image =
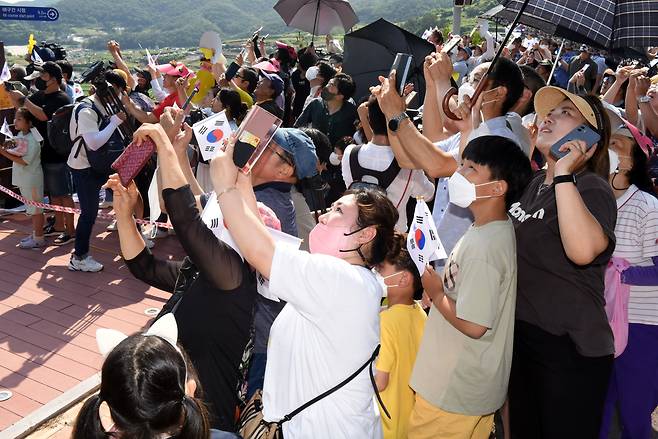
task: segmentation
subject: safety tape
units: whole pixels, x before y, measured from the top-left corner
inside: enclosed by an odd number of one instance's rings
[[[46,210],[75,214],[79,215],[83,212],[79,209],[37,202],[29,200],[22,196],[1,185],[0,186],[0,191],[25,204],[40,208]],[[174,228],[170,223],[152,222],[147,220],[135,219],[136,223],[147,225],[154,225],[161,228],[170,229]],[[116,216],[113,214],[98,212],[97,217],[105,219],[114,220]]]

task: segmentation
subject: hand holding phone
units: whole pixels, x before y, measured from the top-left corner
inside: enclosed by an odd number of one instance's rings
[[[564,151],[560,151],[560,149],[565,143],[576,140],[584,141],[587,146],[587,150],[591,149],[600,139],[600,135],[587,125],[583,124],[574,129],[558,141],[550,148],[550,152],[553,157],[558,160],[569,154],[570,150]]]
[[[445,53],[450,54],[451,52],[462,40],[460,36],[456,35],[457,36],[452,36],[450,40],[445,44],[441,50],[441,52]]]
[[[395,79],[396,77],[396,82],[395,86],[397,91],[400,96],[404,96],[404,88],[407,82],[407,80],[410,74],[413,57],[411,54],[397,53],[395,59],[391,68],[391,73],[394,69],[396,72]]]

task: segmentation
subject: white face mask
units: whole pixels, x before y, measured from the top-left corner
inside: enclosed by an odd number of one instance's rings
[[[610,165],[610,172],[608,173],[613,174],[618,169],[620,161],[619,156],[617,152],[611,149],[608,149]]]
[[[461,173],[455,172],[450,178],[448,182],[449,201],[459,207],[466,208],[470,206],[476,199],[488,198],[492,198],[492,195],[482,196],[476,196],[476,187],[491,184],[498,181],[494,181],[476,185],[465,178]]]
[[[334,152],[333,151],[330,155],[329,160],[330,163],[335,166],[339,166],[341,163],[341,157],[340,157]]]
[[[387,297],[388,295],[388,289],[397,287],[400,285],[399,283],[394,285],[388,285],[385,283],[385,279],[401,274],[404,271],[400,271],[384,277],[376,271],[372,270],[376,273],[375,274],[378,282],[383,291],[383,296],[381,297]]]
[[[319,72],[319,68],[316,66],[312,66],[306,71],[305,76],[308,81],[311,81],[317,78]]]

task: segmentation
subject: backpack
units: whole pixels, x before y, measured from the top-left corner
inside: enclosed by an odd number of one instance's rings
[[[388,188],[395,179],[401,170],[396,159],[394,158],[388,168],[382,171],[378,171],[364,168],[359,164],[358,158],[358,154],[361,148],[361,145],[353,148],[351,151],[349,159],[350,169],[352,175],[353,181],[350,185],[349,189],[369,188],[378,189],[386,194]],[[378,182],[376,183],[362,180],[364,176],[373,177]]]
[[[51,118],[47,123],[47,138],[52,148],[60,155],[64,157],[68,157],[74,145],[80,138],[71,139],[70,132],[70,120],[75,110],[76,104],[68,104],[55,111]],[[75,116],[77,119],[77,111]]]
[[[78,144],[74,157],[77,158],[83,146],[85,147],[88,161],[92,170],[102,175],[109,175],[114,172],[111,167],[112,163],[122,154],[128,142],[122,137],[118,128],[115,129],[110,138],[105,144],[95,151],[88,148],[82,136],[75,137],[71,142]],[[73,113],[76,120],[76,128],[78,122],[79,112],[85,108],[90,108],[96,113],[99,123],[99,131],[102,131],[110,122],[110,117],[103,115],[94,104],[88,100],[82,100],[77,105]]]

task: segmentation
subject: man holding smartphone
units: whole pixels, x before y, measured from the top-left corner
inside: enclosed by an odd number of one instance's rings
[[[569,78],[573,78],[578,73],[582,71],[584,78],[583,87],[587,94],[592,91],[597,80],[598,67],[595,61],[591,57],[590,50],[587,45],[582,44],[580,48],[579,56],[573,58],[569,65]]]

